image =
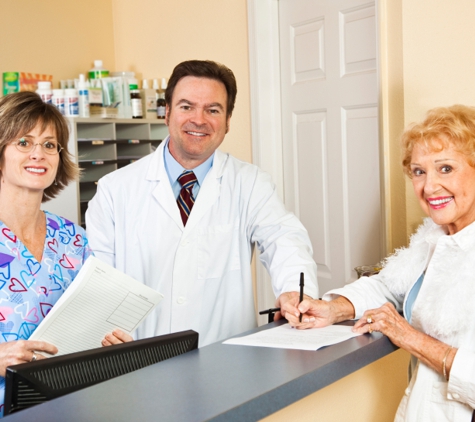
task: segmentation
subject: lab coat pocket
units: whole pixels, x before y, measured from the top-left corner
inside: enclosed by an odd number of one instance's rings
[[[227,273],[231,271],[240,270],[241,266],[240,259],[239,224],[239,220],[234,223],[222,225],[216,225],[201,228],[199,235],[198,256],[199,254],[198,274],[198,278],[203,279],[222,278]]]
[[[454,413],[457,403],[451,401],[447,399],[447,390],[448,384],[445,382],[437,382],[432,383],[431,401],[430,410],[430,420],[439,422],[448,421],[446,422],[454,421]]]

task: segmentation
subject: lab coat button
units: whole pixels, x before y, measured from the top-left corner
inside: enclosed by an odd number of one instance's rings
[[[186,247],[187,246],[188,246],[190,242],[187,240],[186,240],[182,242],[182,246]]]
[[[409,388],[408,386],[405,390],[405,395],[409,395],[411,392],[410,386]]]
[[[185,298],[183,297],[178,297],[177,299],[177,303],[179,304],[183,304],[185,302]]]
[[[452,395],[453,399],[458,400],[460,397],[461,396],[457,393],[453,393]]]
[[[449,400],[453,400],[452,394],[448,393],[447,395],[447,399]]]

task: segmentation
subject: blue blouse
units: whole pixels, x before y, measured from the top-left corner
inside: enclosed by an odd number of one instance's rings
[[[84,229],[68,220],[45,211],[47,229],[42,258],[39,263],[17,237],[4,223],[0,221],[0,343],[18,340],[27,340],[74,279],[85,261],[92,254]],[[3,416],[5,379],[0,376],[0,417]]]

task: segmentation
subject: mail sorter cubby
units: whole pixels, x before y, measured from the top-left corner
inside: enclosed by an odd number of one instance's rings
[[[127,165],[151,153],[168,134],[168,130],[163,121],[144,119],[110,119],[88,118],[68,118],[70,129],[70,135],[68,147],[83,170],[78,183],[72,183],[54,199],[44,204],[43,208],[84,226],[85,222],[84,216],[88,203],[96,192],[98,180],[110,172]]]

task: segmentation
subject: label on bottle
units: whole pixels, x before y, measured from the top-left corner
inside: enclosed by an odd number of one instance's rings
[[[78,116],[79,114],[79,110],[78,97],[65,97],[64,105],[65,109],[65,116]]]
[[[157,118],[165,119],[166,107],[164,106],[158,106],[157,109]]]
[[[132,117],[135,118],[141,118],[143,117],[142,102],[140,98],[132,98],[131,101],[132,113]]]
[[[63,116],[65,114],[64,101],[64,97],[54,97],[53,95],[52,100],[52,105],[54,105],[60,112]]]
[[[52,93],[50,92],[39,92],[37,91],[38,94],[41,98],[43,102],[48,104],[52,104]]]

